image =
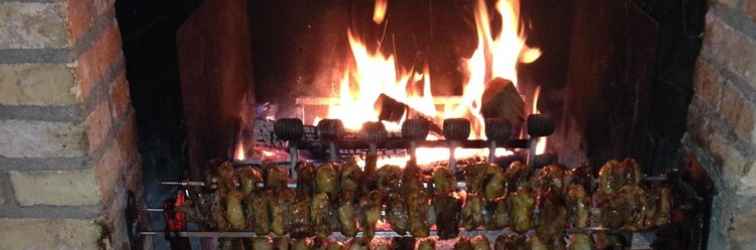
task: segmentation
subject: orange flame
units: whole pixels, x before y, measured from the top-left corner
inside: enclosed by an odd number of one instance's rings
[[[246,160],[246,154],[243,140],[239,140],[236,145],[234,152],[234,160],[238,161],[242,161]]]
[[[516,67],[518,63],[529,63],[538,59],[541,54],[540,50],[526,47],[525,38],[519,22],[519,0],[499,0],[495,6],[496,11],[502,18],[502,31],[495,35],[491,31],[488,9],[484,0],[477,0],[475,12],[475,21],[478,41],[477,47],[471,57],[463,60],[468,80],[464,83],[463,94],[456,103],[443,103],[444,110],[437,111],[431,91],[431,82],[428,64],[424,65],[422,72],[413,75],[414,69],[406,70],[397,69],[395,58],[380,51],[370,52],[364,42],[347,29],[347,35],[354,63],[348,65],[339,84],[338,102],[329,106],[327,118],[341,119],[347,129],[358,130],[364,122],[378,120],[379,112],[373,107],[380,94],[385,94],[407,105],[440,124],[446,118],[466,118],[471,121],[472,139],[485,139],[484,119],[481,113],[483,94],[490,80],[498,77],[510,80],[516,85],[518,81]],[[417,152],[419,164],[448,160],[449,150],[441,148],[437,149],[419,148]],[[381,23],[385,17],[387,0],[376,0],[373,18],[374,22]],[[461,158],[487,155],[487,149],[457,149],[454,154]],[[401,165],[408,160],[408,155],[398,157],[382,159],[378,166],[393,162]],[[401,124],[384,122],[388,130],[398,131]],[[497,151],[498,156],[512,153],[505,150]],[[422,91],[415,83],[422,81]]]
[[[539,85],[534,92],[532,103],[532,108],[531,110],[532,114],[539,114],[541,113],[537,106],[540,98],[541,89]],[[539,155],[545,153],[547,144],[547,137],[540,137],[537,142],[535,151],[536,155]]]
[[[377,24],[381,24],[384,21],[386,12],[387,10],[388,0],[375,0],[375,4],[374,9],[373,16],[372,20]]]

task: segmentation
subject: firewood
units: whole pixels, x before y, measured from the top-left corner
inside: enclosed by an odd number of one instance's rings
[[[525,103],[514,85],[511,81],[501,78],[497,78],[490,81],[482,97],[482,107],[481,112],[485,118],[494,118],[505,119],[511,123],[514,128],[520,128],[525,120]]]

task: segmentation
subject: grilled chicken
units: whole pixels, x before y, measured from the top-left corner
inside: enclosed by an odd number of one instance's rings
[[[498,236],[495,242],[494,250],[529,250],[526,237],[520,234],[503,234]]]
[[[317,168],[316,172],[315,185],[315,189],[316,193],[325,193],[330,196],[334,196],[336,194],[338,186],[338,174],[336,171],[334,166],[330,163],[326,163]]]
[[[393,231],[400,235],[405,235],[409,229],[409,218],[406,205],[403,198],[397,193],[389,193],[387,199],[387,206],[386,217]]]
[[[548,244],[552,245],[552,242],[561,241],[563,231],[567,224],[567,209],[564,202],[556,190],[547,190],[539,195],[538,206],[540,212],[537,220],[536,235],[542,240]]]
[[[326,237],[331,234],[331,229],[329,221],[330,213],[329,197],[326,193],[322,192],[314,195],[312,201],[310,208],[310,223],[315,234],[320,237]]]
[[[432,176],[433,188],[434,194],[442,194],[446,195],[450,194],[456,190],[456,181],[453,174],[449,170],[448,168],[442,167],[436,167],[433,171]]]
[[[311,196],[315,190],[315,186],[316,171],[314,166],[310,163],[302,162],[297,165],[297,192],[307,196]]]
[[[308,195],[304,195],[298,194],[291,206],[290,211],[291,218],[287,219],[290,236],[294,238],[303,238],[311,236],[313,233],[311,226],[310,217],[311,207],[311,200]]]
[[[365,238],[371,239],[374,235],[376,230],[376,223],[380,220],[383,202],[383,193],[378,190],[374,190],[369,193],[365,196],[361,198],[360,203],[361,210],[362,212],[361,216],[360,225],[363,230]]]
[[[506,199],[509,204],[511,218],[512,220],[512,229],[517,232],[522,233],[526,232],[533,227],[532,215],[535,207],[535,198],[528,187],[522,187],[509,196]]]
[[[456,243],[454,245],[453,250],[473,250],[473,246],[471,242],[467,237],[461,236],[460,236]]]
[[[472,247],[472,249],[477,250],[490,250],[490,244],[486,236],[480,235],[474,237],[470,240]]]
[[[478,195],[474,193],[468,193],[463,206],[462,211],[462,226],[468,230],[474,230],[483,225],[484,225],[484,202],[482,198]]]
[[[530,169],[525,163],[518,161],[514,161],[516,162],[512,162],[505,172],[505,178],[507,181],[507,186],[508,192],[513,192],[520,188],[520,187],[529,186],[529,181]]]
[[[438,231],[438,235],[440,239],[450,239],[456,237],[459,232],[458,228],[461,208],[461,201],[457,199],[451,194],[436,194],[432,200],[433,210],[436,214],[436,223]]]
[[[587,234],[581,233],[574,233],[569,236],[569,238],[567,248],[570,250],[592,250],[593,248],[593,244],[591,238]]]
[[[262,183],[262,175],[258,169],[250,167],[244,167],[238,171],[238,178],[240,182],[240,190],[243,196],[247,196],[258,188],[258,184]]]
[[[243,211],[242,204],[242,199],[244,195],[240,192],[236,191],[232,191],[227,194],[225,208],[226,206],[226,214],[225,212],[226,219],[229,223],[232,230],[243,230],[247,228],[246,219]]]
[[[575,228],[584,228],[589,226],[590,206],[590,197],[586,193],[582,184],[571,184],[568,189],[567,196],[567,202],[569,209],[569,223]]]
[[[377,188],[387,193],[393,192],[397,192],[400,190],[400,186],[403,174],[401,169],[397,166],[393,165],[385,165],[376,171],[377,179]]]
[[[417,250],[435,250],[436,248],[436,241],[430,238],[420,240],[417,244]]]
[[[247,199],[246,206],[247,217],[251,219],[254,226],[254,230],[257,235],[267,235],[270,231],[270,223],[271,221],[269,211],[269,206],[271,193],[264,191],[256,191],[250,195]]]
[[[295,193],[291,190],[286,188],[270,196],[269,209],[270,214],[271,224],[270,228],[273,233],[278,236],[282,236],[286,234],[288,230],[287,229],[288,221],[291,215],[290,213]]]

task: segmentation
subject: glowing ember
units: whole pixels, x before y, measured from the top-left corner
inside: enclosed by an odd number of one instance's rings
[[[442,103],[445,110],[437,110],[438,100],[434,100],[430,90],[432,82],[430,77],[428,64],[424,65],[421,74],[419,69],[399,70],[393,55],[387,55],[380,51],[369,51],[365,43],[350,30],[346,30],[352,56],[343,72],[339,87],[338,102],[329,106],[327,117],[342,120],[346,129],[356,131],[366,122],[378,120],[379,112],[373,105],[382,93],[403,103],[439,124],[446,118],[466,118],[471,121],[472,139],[485,139],[484,119],[481,113],[483,95],[489,81],[495,78],[509,79],[516,87],[518,81],[516,67],[518,63],[530,63],[538,59],[541,54],[540,50],[529,48],[525,45],[525,38],[519,22],[519,0],[499,0],[495,6],[496,12],[501,16],[502,24],[501,32],[494,35],[491,30],[488,8],[484,0],[477,0],[475,12],[475,21],[478,44],[476,49],[470,58],[463,60],[467,76],[462,95],[455,103]],[[417,148],[418,164],[442,161],[448,159],[450,150],[442,148]],[[373,17],[374,23],[382,23],[386,17],[387,0],[376,0]],[[484,149],[456,149],[455,154],[460,158],[485,157],[488,151]],[[407,156],[380,158],[379,166],[387,164],[403,165],[410,158]],[[401,122],[393,123],[383,122],[389,131],[399,131]],[[497,157],[512,153],[505,150],[496,151]],[[409,84],[422,81],[422,89],[416,84]]]
[[[372,20],[377,24],[378,24],[382,23],[385,17],[386,12],[388,3],[388,0],[375,0],[375,5],[374,9],[373,18]]]
[[[242,161],[246,160],[246,154],[244,144],[245,143],[241,140],[239,140],[236,145],[234,152],[234,160],[238,161]]]

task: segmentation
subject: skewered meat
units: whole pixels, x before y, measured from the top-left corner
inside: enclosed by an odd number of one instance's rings
[[[285,237],[278,237],[274,239],[274,249],[277,250],[289,250],[291,241],[289,238],[284,236]]]
[[[403,170],[401,184],[400,186],[401,190],[401,194],[405,195],[414,192],[422,191],[426,188],[423,185],[424,181],[424,177],[420,170],[414,163],[414,161],[408,161],[408,163]]]
[[[466,186],[466,191],[469,193],[482,193],[486,180],[487,164],[476,164],[468,166],[463,169],[463,173],[465,178]]]
[[[374,190],[369,193],[360,200],[360,206],[362,209],[362,213],[361,220],[360,224],[364,232],[364,236],[369,239],[373,237],[375,233],[376,229],[376,223],[380,220],[381,216],[382,207],[383,201],[383,193],[378,190]]]
[[[225,161],[218,166],[216,170],[217,172],[218,184],[219,184],[218,188],[218,192],[221,196],[225,196],[229,192],[235,190],[239,182],[236,177],[232,163],[228,161]]]
[[[658,210],[656,218],[656,226],[659,226],[670,223],[671,219],[672,199],[671,195],[672,190],[666,186],[664,186],[659,189],[659,201]]]
[[[380,240],[372,239],[369,245],[369,249],[372,250],[391,250],[395,248],[392,243],[394,242],[389,239],[378,239]]]
[[[330,213],[329,199],[327,193],[318,193],[313,196],[312,201],[310,216],[311,216],[311,223],[313,230],[317,236],[322,237],[327,237],[331,232],[329,221]]]
[[[482,235],[474,236],[471,240],[472,249],[477,250],[490,250],[490,244],[487,238],[488,237],[486,237]]]
[[[287,187],[288,181],[288,174],[286,169],[280,168],[276,166],[271,166],[267,168],[266,184],[266,188],[277,190],[289,188]]]
[[[509,234],[507,235],[503,234],[498,236],[495,242],[494,250],[529,250],[527,244],[526,237],[520,234]]]
[[[229,223],[232,230],[242,230],[247,227],[241,201],[243,197],[243,193],[236,191],[232,191],[227,194],[225,208],[226,206],[226,219]]]
[[[473,250],[473,246],[471,242],[467,237],[461,236],[460,236],[458,240],[455,244],[453,248],[455,250]]]
[[[484,204],[482,198],[478,195],[474,193],[468,193],[462,209],[462,226],[468,230],[472,230],[476,229],[480,226],[484,225],[484,219],[483,214]]]
[[[459,216],[462,202],[450,194],[436,194],[432,200],[433,209],[436,214],[436,223],[438,230],[438,235],[440,239],[450,239],[458,236]]]
[[[587,234],[581,233],[575,233],[570,235],[568,243],[568,249],[571,250],[592,250],[593,248],[593,244],[591,239]]]
[[[247,216],[252,218],[255,233],[258,235],[267,235],[270,231],[270,223],[271,221],[269,213],[270,193],[265,191],[256,191],[249,196],[246,203],[247,211]]]
[[[506,198],[509,204],[513,227],[512,228],[515,232],[523,233],[529,230],[533,227],[532,214],[535,204],[535,200],[529,188],[524,186],[519,189]]]
[[[406,196],[409,229],[411,234],[415,237],[425,237],[429,236],[428,210],[430,209],[429,199],[427,193],[422,190],[416,190],[414,191],[410,191]]]
[[[507,188],[509,192],[515,192],[518,188],[529,185],[529,181],[530,169],[527,165],[520,161],[512,162],[505,172],[505,177],[507,181]]]
[[[436,241],[430,238],[425,238],[427,239],[423,239],[418,242],[417,250],[435,250],[436,248]]]
[[[530,250],[551,250],[548,246],[537,234],[534,234],[529,237],[527,242],[530,247]]]
[[[398,166],[392,165],[386,165],[376,171],[377,179],[377,185],[378,189],[388,193],[389,192],[397,192],[400,190],[400,186],[402,177],[402,170]]]
[[[344,249],[349,250],[368,250],[368,243],[365,239],[357,238],[353,238]]]
[[[537,219],[536,235],[547,244],[553,246],[549,249],[555,249],[554,245],[558,245],[558,242],[561,241],[561,234],[567,223],[567,209],[560,195],[554,190],[548,190],[539,195],[539,199],[538,205],[540,213]]]
[[[583,190],[593,190],[592,185],[593,176],[591,172],[591,168],[587,165],[583,165],[573,168],[568,171],[566,171],[564,184],[568,187],[571,185],[581,185],[583,188]]]
[[[406,206],[404,201],[401,196],[397,193],[389,193],[387,200],[388,201],[387,208],[387,220],[391,226],[392,230],[401,235],[405,235],[409,229],[408,215]]]
[[[506,186],[504,174],[502,170],[497,166],[492,164],[488,164],[486,168],[486,177],[484,190],[484,194],[487,201],[493,201],[497,199],[502,198],[506,193]]]
[[[273,249],[273,245],[269,238],[265,237],[258,237],[253,239],[253,245],[252,249],[257,250],[271,250]]]
[[[310,250],[311,248],[309,240],[307,239],[301,238],[303,239],[298,239],[294,240],[291,249],[294,250]]]
[[[285,235],[288,230],[286,230],[287,223],[286,221],[290,215],[290,207],[293,202],[294,196],[294,192],[287,188],[282,190],[281,190],[276,194],[270,196],[269,209],[271,218],[271,224],[270,228],[273,233],[279,236]]]
[[[341,192],[348,192],[357,193],[360,187],[363,183],[362,182],[363,173],[361,169],[357,165],[355,162],[352,161],[347,163],[341,167],[340,179],[339,183],[340,183]]]
[[[239,170],[240,190],[245,197],[257,189],[258,183],[262,183],[262,176],[259,170],[251,167],[245,167]]]
[[[507,202],[506,197],[503,197],[498,199],[493,202],[493,214],[489,223],[488,228],[491,229],[501,229],[507,227],[511,225],[511,216],[510,214],[511,210],[509,206],[510,204]]]
[[[628,158],[624,160],[621,164],[624,170],[626,176],[625,179],[627,182],[627,184],[640,184],[640,182],[642,178],[641,170],[639,165],[635,160],[631,158]]]
[[[297,192],[309,196],[313,194],[315,190],[314,183],[315,185],[316,172],[315,167],[310,163],[304,162],[300,162],[297,167]]]
[[[223,204],[223,198],[220,194],[220,190],[217,190],[215,193],[211,194],[210,211],[212,217],[212,221],[211,228],[214,228],[218,230],[225,231],[229,230],[231,226],[230,225],[225,215],[226,213],[225,208]]]
[[[581,184],[571,184],[568,189],[567,198],[569,209],[569,223],[575,228],[586,228],[589,224],[590,206],[590,202],[589,198]]]
[[[559,165],[552,164],[538,170],[535,176],[533,183],[535,187],[535,192],[543,192],[550,189],[555,191],[562,192],[564,185],[564,170]]]
[[[453,174],[449,170],[448,168],[442,167],[436,167],[432,173],[432,177],[434,192],[436,194],[449,194],[453,192],[456,188],[456,181]]]
[[[337,209],[338,220],[340,224],[341,232],[344,236],[349,237],[354,237],[357,232],[357,224],[354,205],[351,198],[347,198],[341,201],[341,203]],[[351,196],[350,194],[346,196]]]
[[[610,194],[615,192],[619,190],[625,183],[626,174],[624,172],[625,169],[615,160],[610,160],[604,164],[601,168],[599,172],[599,183],[598,192],[601,193]]]
[[[331,163],[327,163],[317,168],[316,173],[315,185],[317,193],[325,193],[331,196],[335,195],[338,185],[338,176],[336,171],[334,167]]]
[[[634,231],[643,228],[643,224],[646,206],[646,193],[638,184],[630,184],[622,187],[617,193],[614,199],[611,200],[610,207],[619,211],[624,219],[623,228],[627,230]]]
[[[310,212],[311,200],[309,195],[301,195],[300,193],[297,197],[291,207],[290,211],[291,217],[289,220],[289,225],[290,233],[291,237],[296,238],[302,238],[307,237],[312,235],[312,231],[310,221]]]

